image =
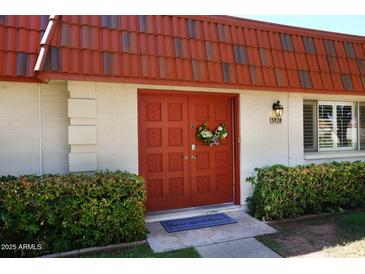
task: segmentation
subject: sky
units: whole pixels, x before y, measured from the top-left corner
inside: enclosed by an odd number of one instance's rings
[[[299,16],[285,15],[240,15],[239,17],[282,24],[323,30],[365,36],[365,15],[356,15],[351,16],[347,15],[329,15],[317,16],[297,15]]]

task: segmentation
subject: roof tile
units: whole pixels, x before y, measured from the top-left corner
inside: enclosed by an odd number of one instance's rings
[[[293,35],[292,37],[294,49],[297,52],[303,53],[305,52],[304,45],[303,41],[301,36]]]
[[[257,30],[256,32],[257,34],[258,46],[262,48],[269,49],[271,48],[269,35],[267,31]]]
[[[300,52],[296,53],[295,52],[295,57],[298,68],[299,69],[303,70],[307,70],[309,69],[308,66],[306,59],[306,57],[304,53],[298,53]]]
[[[343,42],[341,41],[335,41],[335,46],[337,55],[340,57],[346,58],[347,57],[346,54]]]
[[[272,48],[272,49],[280,51],[283,49],[281,43],[281,41],[279,33],[273,32],[269,32],[270,43]]]
[[[333,90],[334,87],[333,84],[331,76],[331,74],[327,72],[320,72],[321,76],[324,89],[329,90]]]
[[[310,77],[312,81],[313,87],[315,89],[319,90],[323,89],[323,85],[322,83],[321,76],[320,72],[316,71],[310,71],[309,74],[310,72]]]
[[[208,67],[209,81],[218,82],[223,82],[223,76],[221,64],[217,62],[208,62]],[[194,71],[194,66],[193,69]]]
[[[203,23],[203,28],[204,36],[205,40],[214,41],[219,41],[218,38],[218,32],[216,24],[211,22],[205,21]]]
[[[335,90],[339,91],[344,90],[344,88],[342,82],[341,75],[338,73],[333,73],[332,72],[331,77],[333,84]]]
[[[247,50],[248,60],[251,65],[261,66],[261,60],[259,52],[259,49],[254,47],[247,47],[246,50]]]
[[[168,35],[172,36],[172,20],[171,16],[159,15],[157,16],[156,17],[156,32],[159,34]]]
[[[358,43],[354,43],[353,46],[355,53],[356,57],[359,58],[365,58],[365,55],[363,50],[361,46],[362,45]]]
[[[286,70],[278,68],[275,68],[275,74],[277,82],[279,87],[289,87],[289,83],[287,75]]]
[[[308,67],[309,70],[314,71],[320,71],[320,68],[318,63],[317,56],[312,54],[306,54],[306,56],[305,56],[307,61]]]
[[[364,88],[363,88],[360,76],[354,75],[351,76],[351,77],[353,85],[353,87],[355,91],[360,91],[358,92],[364,91]]]
[[[189,81],[193,80],[192,75],[192,64],[190,60],[184,59],[176,58],[176,67],[183,68],[178,70],[177,71],[177,79],[185,81]]]
[[[246,65],[235,65],[237,73],[237,80],[239,84],[247,85],[251,85],[250,76],[249,67]]]
[[[284,59],[286,66],[287,69],[292,69],[296,70],[297,68],[296,60],[295,58],[295,54],[292,52],[284,51],[283,54],[284,55]]]
[[[273,68],[271,68],[263,67],[262,69],[264,78],[264,82],[266,86],[274,87],[277,86],[275,71]]]
[[[243,28],[231,26],[232,39],[232,43],[234,44],[238,44],[243,45],[247,44],[246,41],[243,30],[244,30]]]
[[[344,73],[349,74],[350,72],[349,65],[348,67],[347,59],[345,58],[340,58],[342,57],[338,58],[338,62],[341,74],[342,73]]]
[[[287,73],[289,82],[289,86],[292,88],[301,88],[298,72],[295,70],[287,70]]]

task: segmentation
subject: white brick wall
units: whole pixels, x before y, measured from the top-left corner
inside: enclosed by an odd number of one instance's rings
[[[40,84],[0,82],[0,175],[4,175],[11,174],[15,175],[28,174],[39,174],[40,170],[40,150],[39,119],[38,90]],[[42,164],[44,173],[66,173],[68,170],[67,153],[68,155],[67,134],[67,91],[65,87],[65,83],[59,82],[52,82],[47,85],[41,85],[42,136]]]
[[[125,170],[134,173],[138,173],[138,138],[137,105],[137,90],[121,84],[115,84],[99,83],[96,85],[97,101],[97,143],[98,165],[98,169]]]
[[[55,173],[63,173],[68,171],[69,152],[71,162],[78,169],[97,169],[124,170],[138,174],[138,131],[137,92],[138,88],[236,93],[240,95],[240,128],[241,142],[240,146],[241,158],[241,203],[245,205],[247,197],[251,194],[251,186],[245,182],[246,177],[252,175],[254,168],[279,163],[290,165],[337,160],[365,160],[364,155],[357,154],[347,158],[331,158],[315,160],[305,159],[302,144],[302,103],[304,99],[340,100],[345,101],[365,100],[358,96],[323,95],[276,92],[252,91],[166,86],[80,82],[71,81],[67,83],[71,98],[95,98],[96,104],[96,118],[83,118],[73,117],[70,122],[67,116],[68,93],[65,82],[53,82],[42,86],[42,114],[43,166],[44,172]],[[0,175],[7,174],[22,174],[37,173],[39,169],[38,92],[38,84],[23,84],[3,82],[0,85]],[[96,125],[96,145],[88,145],[76,144],[70,149],[68,142],[68,125]],[[278,125],[270,125],[269,120],[272,104],[275,100],[279,98],[284,108],[283,124]],[[83,158],[84,153],[89,153]]]
[[[60,174],[68,173],[68,156],[69,148],[67,138],[67,126],[69,122],[67,115],[67,102],[68,96],[65,82],[49,82],[49,83],[41,86],[42,126],[42,136],[43,168],[43,173],[62,173]]]

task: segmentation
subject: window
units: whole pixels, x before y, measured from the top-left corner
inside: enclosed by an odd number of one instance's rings
[[[304,152],[323,151],[353,150],[358,149],[365,149],[365,126],[365,103],[341,102],[317,101],[309,101],[305,100],[303,104],[303,134]],[[357,145],[358,135],[358,126],[357,107],[359,104],[359,115],[360,133],[359,137],[360,145]]]

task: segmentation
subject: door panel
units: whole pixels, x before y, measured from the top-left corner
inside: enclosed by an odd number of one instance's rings
[[[194,206],[230,202],[233,200],[233,174],[232,135],[232,103],[231,98],[211,95],[213,96],[193,96],[189,97],[189,122],[194,125],[194,129],[191,128],[189,134],[190,144],[196,145],[196,150],[192,151],[190,146],[191,161],[190,162],[191,192],[191,205]],[[203,123],[207,123],[208,127],[213,131],[217,128],[219,124],[224,123],[227,127],[229,135],[217,146],[210,146],[203,143],[196,137],[197,128]]]
[[[139,98],[139,130],[140,158],[140,174],[145,177],[147,190],[147,201],[146,206],[147,210],[159,210],[189,206],[189,163],[188,158],[184,157],[188,155],[187,106],[187,96],[163,96],[144,95]]]
[[[232,138],[233,134],[232,127],[232,99],[228,96],[164,93],[151,93],[141,93],[138,102],[139,134],[139,156],[140,174],[146,179],[147,197],[146,207],[148,211],[162,210],[220,203],[233,201],[233,165]],[[221,122],[227,125],[229,135],[220,145],[211,147],[198,140],[196,136],[197,126],[206,122],[213,131]],[[192,150],[192,144],[196,145],[196,150]]]

